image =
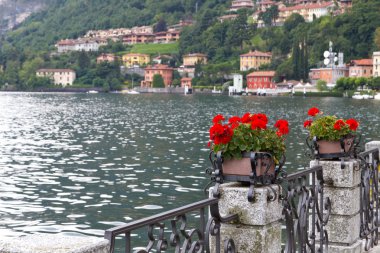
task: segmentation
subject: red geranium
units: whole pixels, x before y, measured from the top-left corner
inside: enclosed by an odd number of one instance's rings
[[[348,119],[346,122],[346,124],[348,124],[350,129],[354,131],[356,131],[359,125],[359,124],[355,119],[351,118],[352,119]]]
[[[251,114],[247,112],[248,113],[246,113],[242,116],[241,121],[243,123],[247,123],[251,122],[252,118],[252,114]]]
[[[262,121],[266,124],[268,123],[268,119],[266,115],[267,114],[257,113],[259,114],[255,114],[252,116],[252,120],[255,121],[257,120]]]
[[[309,109],[308,114],[308,115],[313,117],[317,115],[319,112],[320,114],[320,110],[318,108],[314,107],[313,107]]]
[[[220,114],[219,114],[215,116],[212,121],[215,125],[216,124],[220,123],[220,122],[225,120],[224,116]]]
[[[306,120],[304,123],[304,128],[306,128],[310,126],[311,126],[312,122],[314,121],[311,120]]]
[[[227,125],[215,124],[210,129],[210,138],[216,145],[221,144],[227,144],[232,138],[233,134],[233,130],[229,127]]]
[[[347,124],[341,119],[340,119],[336,121],[334,125],[334,129],[339,131],[340,130]]]
[[[275,133],[279,136],[283,136],[281,135],[288,134],[289,132],[289,124],[287,120],[286,120],[281,119],[277,121],[274,125],[279,130]]]
[[[231,126],[232,130],[233,129],[239,126],[240,121],[241,123],[241,118],[237,116],[232,116],[234,117],[231,117],[228,121]]]

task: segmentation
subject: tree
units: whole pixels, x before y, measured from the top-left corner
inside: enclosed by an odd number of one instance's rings
[[[156,74],[153,76],[153,80],[152,87],[155,88],[165,88],[165,84],[163,79],[161,75],[160,74]]]
[[[154,27],[154,32],[159,32],[166,31],[167,29],[167,25],[165,19],[161,17]]]
[[[297,13],[294,13],[290,16],[288,17],[284,23],[283,27],[285,31],[289,32],[296,28],[299,24],[305,23],[305,19],[301,15]]]
[[[378,50],[380,50],[380,27],[377,27],[375,31],[374,38],[374,42]]]
[[[273,5],[264,12],[260,13],[259,18],[260,19],[263,21],[266,26],[270,26],[275,25],[277,19],[279,15],[278,5]]]
[[[320,91],[326,91],[327,89],[327,82],[323,80],[318,80],[316,86],[319,92]]]

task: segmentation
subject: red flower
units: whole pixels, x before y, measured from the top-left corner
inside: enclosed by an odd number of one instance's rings
[[[346,124],[348,124],[350,129],[354,131],[356,131],[359,125],[359,124],[355,119],[351,118],[352,119],[348,119],[346,122]]]
[[[313,107],[309,109],[308,114],[308,115],[313,117],[317,115],[320,111],[318,108],[314,107]]]
[[[210,140],[207,144],[207,147],[210,147],[211,146],[211,142]]]
[[[246,113],[242,116],[241,121],[243,123],[247,123],[251,122],[252,118],[252,115],[251,114],[247,112],[248,113]]]
[[[311,120],[306,120],[304,123],[304,128],[306,128],[310,126],[311,126],[312,122],[314,121]]]
[[[268,122],[267,116],[265,114],[257,113],[259,114],[254,114],[252,117],[253,120],[259,120],[265,122],[266,125]]]
[[[237,116],[234,116],[232,117],[228,120],[230,125],[231,125],[231,128],[234,129],[239,126],[240,121],[241,123],[241,118]]]
[[[213,140],[216,145],[221,144],[227,144],[232,138],[233,134],[233,130],[227,125],[215,124],[210,129],[210,139]]]
[[[336,121],[334,125],[334,129],[340,131],[338,130],[342,130],[340,129],[346,125],[346,123],[341,119],[340,119]]]
[[[287,120],[285,120],[281,119],[277,121],[274,125],[277,129],[278,127],[278,131],[276,132],[278,136],[283,136],[281,135],[288,134],[289,132],[289,124]]]
[[[259,129],[266,129],[267,125],[265,121],[261,120],[257,120],[259,119],[252,121],[251,124],[251,128],[252,130]]]
[[[220,122],[225,120],[224,116],[220,114],[219,114],[215,116],[212,121],[215,125],[216,124],[220,123]]]

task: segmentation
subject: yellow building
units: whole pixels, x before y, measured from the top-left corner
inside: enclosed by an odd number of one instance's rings
[[[241,71],[245,71],[251,69],[258,69],[261,65],[270,63],[272,58],[272,54],[270,52],[250,51],[250,52],[246,54],[240,55],[240,69]]]
[[[207,56],[205,54],[197,53],[195,53],[193,54],[184,55],[183,58],[183,64],[185,67],[190,66],[195,66],[197,62],[198,63],[206,64],[207,62]]]
[[[70,69],[40,69],[36,71],[36,76],[39,77],[48,77],[57,85],[61,85],[64,87],[68,85],[73,85],[74,82],[76,78],[76,73],[74,70]]]
[[[141,66],[142,65],[146,65],[150,63],[150,56],[146,54],[132,53],[128,54],[126,54],[122,56],[122,60],[124,65],[127,67],[131,67],[135,65]]]

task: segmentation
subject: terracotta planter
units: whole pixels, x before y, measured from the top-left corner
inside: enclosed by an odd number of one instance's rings
[[[319,154],[331,154],[346,153],[351,151],[354,145],[354,137],[350,137],[343,140],[344,144],[344,149],[342,149],[342,146],[340,141],[333,141],[319,140],[317,141],[318,149]]]
[[[224,160],[222,167],[223,169],[223,174],[226,175],[249,176],[250,176],[251,172],[252,172],[251,159],[248,157],[243,157],[242,159],[238,159]],[[256,161],[256,176],[258,177],[266,175],[270,176],[268,175],[274,176],[275,172],[275,163],[272,157],[264,156],[263,157],[257,158]]]

